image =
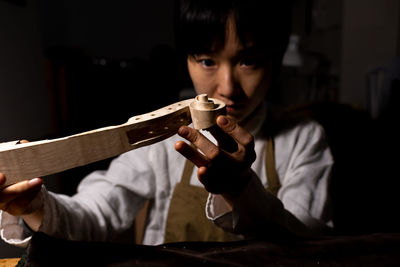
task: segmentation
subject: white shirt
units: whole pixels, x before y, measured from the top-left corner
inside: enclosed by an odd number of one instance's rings
[[[153,199],[153,207],[149,215],[143,243],[149,245],[163,244],[168,210],[174,187],[181,179],[185,158],[175,151],[174,144],[182,138],[176,135],[158,143],[128,152],[113,160],[108,170],[95,172],[87,176],[78,187],[78,193],[72,197],[47,192],[43,187],[41,192],[44,202],[45,216],[39,230],[54,237],[74,240],[97,241],[134,241],[132,229],[135,216],[147,199]],[[308,122],[281,133],[274,138],[276,168],[281,185],[277,200],[263,189],[267,186],[265,163],[265,140],[259,138],[255,134],[255,149],[257,157],[252,166],[253,176],[248,186],[241,196],[239,202],[235,203],[233,211],[226,210],[221,204],[222,198],[217,195],[210,194],[206,206],[206,215],[218,225],[229,231],[245,231],[251,224],[248,219],[256,213],[263,218],[283,224],[294,232],[299,231],[297,219],[311,228],[328,223],[329,217],[328,205],[329,201],[328,192],[330,173],[333,161],[322,127],[314,122]],[[26,245],[30,237],[24,237],[19,218],[15,217],[3,212],[0,218],[0,235],[6,242],[17,245]],[[191,178],[191,185],[203,186],[197,179],[195,168]],[[251,132],[257,132],[263,120],[258,116],[256,125],[252,127]]]

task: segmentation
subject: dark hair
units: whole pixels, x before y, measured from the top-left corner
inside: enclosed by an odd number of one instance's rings
[[[225,41],[225,33],[227,18],[232,15],[234,17],[238,36],[243,45],[245,45],[251,42],[259,49],[266,53],[274,63],[281,62],[284,52],[286,48],[290,32],[291,20],[291,9],[290,0],[179,0],[176,8],[178,13],[175,17],[176,44],[178,51],[185,56],[203,53],[210,52],[211,48],[223,48]]]

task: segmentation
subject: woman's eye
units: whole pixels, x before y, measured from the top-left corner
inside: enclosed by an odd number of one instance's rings
[[[257,66],[257,64],[256,60],[251,58],[246,58],[248,59],[243,59],[240,61],[240,65],[247,67],[253,67]]]
[[[198,59],[197,62],[206,67],[211,67],[215,65],[215,62],[211,59]]]

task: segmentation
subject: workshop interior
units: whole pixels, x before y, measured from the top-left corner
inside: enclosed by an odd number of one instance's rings
[[[157,109],[195,95],[189,78],[175,48],[173,21],[174,0],[123,1],[33,0],[0,0],[0,142],[24,139],[32,141],[62,137],[102,127],[124,123],[131,117]],[[400,221],[398,214],[400,176],[398,171],[400,86],[400,2],[396,0],[293,0],[291,35],[271,104],[308,113],[324,127],[335,162],[331,184],[331,193],[335,230],[340,235],[355,235],[377,233],[399,233]],[[45,177],[46,187],[55,192],[72,195],[81,179],[93,170],[106,168],[112,158]],[[0,258],[20,257],[23,250],[0,241]]]

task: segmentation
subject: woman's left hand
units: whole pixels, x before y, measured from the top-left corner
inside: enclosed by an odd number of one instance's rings
[[[205,187],[207,191],[217,194],[222,194],[229,203],[236,196],[243,191],[251,176],[251,172],[250,168],[256,157],[254,146],[254,137],[232,119],[226,116],[219,116],[215,128],[210,130],[217,141],[219,145],[215,145],[198,131],[187,126],[183,126],[179,129],[178,134],[192,143],[197,149],[182,141],[178,141],[175,145],[175,149],[188,159],[192,161],[198,168],[198,177],[200,181]]]

